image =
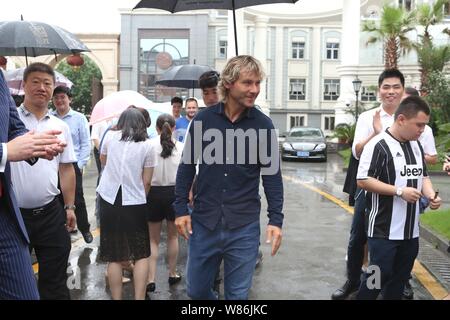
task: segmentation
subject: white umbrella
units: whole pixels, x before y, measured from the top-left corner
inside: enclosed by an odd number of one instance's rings
[[[156,135],[156,120],[159,115],[165,113],[171,113],[171,108],[170,104],[164,103],[154,103],[138,92],[131,90],[124,90],[112,93],[97,102],[92,111],[90,118],[90,124],[94,124],[117,117],[131,105],[133,105],[139,108],[145,108],[149,113],[151,120],[151,125],[148,129],[149,136],[152,136]]]
[[[7,82],[8,87],[12,95],[24,95],[23,82],[23,76],[25,68],[19,68],[17,69],[4,71],[5,78]],[[65,86],[69,88],[73,86],[72,82],[62,74],[54,70],[55,74],[55,86]]]

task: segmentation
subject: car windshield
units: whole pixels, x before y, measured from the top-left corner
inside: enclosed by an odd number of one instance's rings
[[[320,130],[316,129],[295,129],[290,132],[289,136],[294,137],[308,137],[315,138],[322,137]]]

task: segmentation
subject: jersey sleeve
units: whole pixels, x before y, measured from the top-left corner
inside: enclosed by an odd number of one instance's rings
[[[381,170],[384,166],[386,162],[386,154],[378,140],[375,144],[375,141],[370,141],[365,147],[361,155],[358,170],[357,176],[357,180],[361,180],[366,179],[370,177],[377,178],[379,175]]]

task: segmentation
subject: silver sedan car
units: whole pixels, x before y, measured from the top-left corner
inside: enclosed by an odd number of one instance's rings
[[[286,136],[281,148],[281,155],[283,160],[292,159],[319,159],[323,161],[327,161],[327,150],[326,139],[321,129],[310,127],[293,127]]]

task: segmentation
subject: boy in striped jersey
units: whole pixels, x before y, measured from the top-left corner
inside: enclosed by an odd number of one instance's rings
[[[404,286],[408,279],[418,252],[419,223],[419,207],[418,200],[422,194],[430,200],[430,209],[438,209],[442,201],[435,192],[428,176],[422,146],[417,141],[429,120],[430,110],[427,104],[419,97],[408,97],[402,101],[395,113],[395,121],[392,126],[369,141],[364,148],[360,160],[357,178],[359,187],[367,191],[366,198],[366,215],[368,242],[370,257],[370,265],[368,270],[375,271],[375,275],[365,274],[356,299],[376,299],[382,289],[384,299],[401,299]]]

